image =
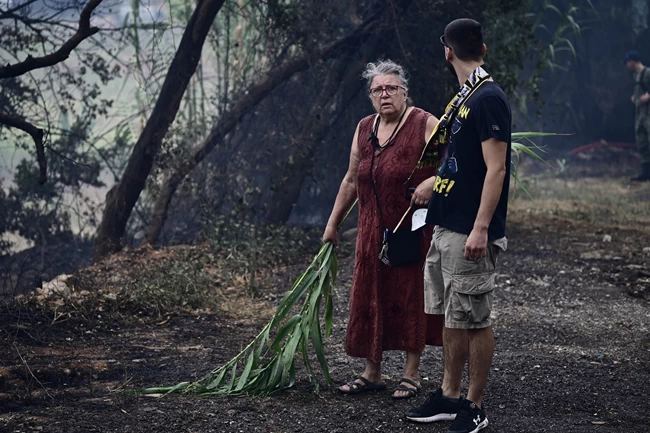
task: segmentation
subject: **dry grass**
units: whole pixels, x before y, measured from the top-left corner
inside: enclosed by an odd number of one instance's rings
[[[71,275],[62,275],[31,294],[18,297],[15,301],[25,307],[33,307],[51,313],[53,322],[74,319],[93,321],[99,316],[119,316],[125,318],[152,318],[158,321],[177,312],[199,311],[213,313],[241,321],[267,320],[274,314],[275,308],[265,300],[251,297],[247,277],[232,267],[225,253],[219,251],[208,245],[171,247],[159,250],[147,248],[120,252],[99,263],[78,271]],[[257,271],[270,280],[271,269],[262,269]]]
[[[510,205],[513,218],[524,220],[526,215],[535,214],[549,214],[575,221],[584,221],[601,225],[622,228],[631,228],[650,233],[650,183],[632,184],[626,178],[594,178],[564,179],[552,173],[547,173],[526,180],[526,185],[532,196],[532,200],[521,191],[517,191]]]

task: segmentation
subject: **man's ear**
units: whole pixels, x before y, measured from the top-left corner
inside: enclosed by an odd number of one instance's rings
[[[487,48],[485,44],[483,44],[482,49],[482,57],[486,57],[485,56],[487,52]]]
[[[452,50],[448,47],[445,47],[445,57],[448,62],[450,62],[454,59],[454,55]]]

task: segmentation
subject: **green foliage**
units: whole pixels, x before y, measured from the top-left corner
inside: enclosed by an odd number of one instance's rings
[[[318,245],[320,233],[313,229],[283,226],[264,225],[244,219],[238,211],[229,216],[218,216],[204,226],[201,238],[220,250],[228,252],[227,260],[231,269],[236,273],[245,277],[251,295],[257,295],[260,282],[260,272],[272,266],[284,265],[297,262],[306,254]]]
[[[2,235],[8,231],[9,225],[9,202],[6,195],[4,189],[0,187],[0,255],[4,254],[10,247],[11,245]]]
[[[514,93],[515,106],[520,114],[531,124],[533,119],[540,116],[544,107],[548,105],[552,111],[562,112],[565,118],[567,109],[575,120],[575,116],[571,104],[567,104],[568,89],[578,87],[572,82],[575,78],[572,72],[579,61],[584,32],[592,21],[593,5],[589,0],[568,1],[562,0],[545,0],[541,2],[531,2],[530,11],[527,15],[536,41],[530,46],[527,56],[530,66],[521,74],[522,84]],[[575,122],[571,131],[580,130]],[[543,87],[545,98],[539,98]]]
[[[318,384],[314,376],[309,353],[309,342],[311,344],[327,383],[332,383],[324,354],[322,325],[320,314],[323,305],[323,314],[325,337],[328,337],[332,327],[333,313],[332,290],[338,270],[337,260],[333,244],[329,242],[323,246],[308,268],[297,280],[281,301],[275,315],[252,342],[245,347],[238,355],[197,382],[184,382],[172,387],[151,388],[135,391],[143,393],[155,393],[190,392],[205,395],[225,396],[248,395],[264,395],[283,390],[287,386],[292,386],[295,382],[295,360],[297,351],[301,352],[311,380]],[[299,301],[304,298],[299,314],[289,316]]]
[[[539,73],[534,74],[530,79],[524,79],[521,74],[530,53],[537,48],[538,44],[531,21],[531,15],[527,13],[531,5],[531,0],[509,0],[505,1],[498,1],[498,7],[485,7],[482,19],[485,29],[485,42],[488,48],[486,59],[487,69],[508,95],[513,95],[517,89],[525,83],[527,90],[535,100],[539,98]]]
[[[210,257],[164,258],[154,262],[154,266],[134,271],[122,289],[116,292],[115,301],[115,311],[136,311],[140,314],[158,317],[170,312],[181,310],[192,310],[214,306],[218,301],[215,297],[214,280],[207,275],[204,268],[209,262]]]
[[[247,395],[264,395],[283,390],[287,384],[290,388],[295,382],[295,360],[297,352],[300,351],[311,381],[318,387],[318,381],[314,374],[309,354],[309,342],[312,346],[327,383],[332,383],[323,345],[323,321],[325,338],[329,338],[333,324],[333,290],[338,271],[338,261],[332,241],[321,246],[320,250],[306,270],[295,282],[292,287],[283,297],[274,316],[256,337],[238,355],[197,382],[185,382],[169,387],[151,388],[133,391],[141,393],[162,393],[188,392],[206,395],[226,396]],[[356,199],[343,218],[338,228],[342,227],[357,203]],[[299,313],[288,318],[302,298],[305,298]],[[319,318],[323,306],[323,319]]]
[[[534,143],[531,139],[536,138],[554,136],[559,135],[554,133],[532,132],[516,132],[511,134],[512,144],[512,151],[514,158],[512,162],[513,168],[511,174],[515,182],[515,185],[519,187],[531,198],[532,197],[529,191],[520,179],[518,172],[519,163],[522,156],[531,157],[550,166],[550,164],[537,152],[543,152],[542,148]]]

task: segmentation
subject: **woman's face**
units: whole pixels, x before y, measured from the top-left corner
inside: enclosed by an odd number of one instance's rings
[[[407,97],[407,91],[403,89],[399,76],[394,74],[379,75],[374,78],[370,87],[370,98],[375,109],[380,115],[387,116],[394,115],[403,111],[406,105]],[[396,90],[396,94],[388,95]],[[374,96],[373,92],[378,94]]]

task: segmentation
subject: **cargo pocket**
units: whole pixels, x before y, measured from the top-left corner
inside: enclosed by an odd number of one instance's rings
[[[451,292],[450,307],[453,321],[471,324],[479,324],[489,319],[491,312],[495,275],[493,272],[470,275],[453,275],[451,282]]]

